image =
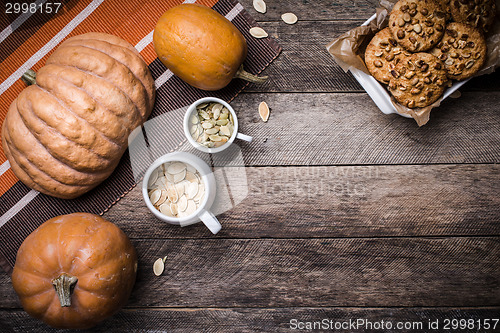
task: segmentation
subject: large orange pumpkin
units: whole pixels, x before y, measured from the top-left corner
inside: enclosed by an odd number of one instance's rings
[[[49,325],[58,328],[87,328],[93,326],[119,310],[127,302],[135,281],[137,266],[137,258],[135,250],[127,236],[114,224],[96,215],[85,213],[75,213],[52,218],[44,223],[25,239],[18,251],[12,277],[12,283],[24,309],[32,316],[42,320]]]
[[[47,60],[35,76],[25,75],[24,79],[32,84],[22,91],[10,106],[2,127],[2,142],[4,151],[16,176],[26,185],[45,194],[66,199],[74,198],[94,188],[112,173],[127,147],[129,134],[138,126],[145,122],[153,108],[155,91],[153,78],[146,64],[136,49],[127,42],[115,36],[99,33],[88,33],[70,38],[61,44]]]
[[[247,46],[245,38],[241,33],[229,20],[210,8],[197,4],[182,4],[167,11],[160,17],[154,29],[153,38],[154,47],[160,61],[176,75],[189,84],[197,88],[210,91],[222,89],[234,78],[239,78],[258,83],[264,82],[268,77],[260,78],[244,71],[242,65],[247,55]]]

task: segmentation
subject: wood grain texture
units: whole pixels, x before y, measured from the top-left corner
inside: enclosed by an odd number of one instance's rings
[[[498,306],[500,302],[500,266],[491,264],[497,262],[500,255],[500,238],[494,237],[461,238],[429,238],[309,239],[264,239],[242,240],[238,239],[158,240],[147,239],[133,241],[139,256],[139,268],[137,280],[128,307],[309,307],[380,307],[397,305],[401,307],[436,306],[460,307],[465,306]],[[20,308],[19,303],[10,284],[3,277],[0,287],[0,308]],[[152,264],[158,257],[168,256],[162,277],[156,277],[152,271]]]
[[[230,238],[298,238],[355,237],[482,235],[500,235],[500,199],[498,195],[500,184],[500,165],[431,165],[425,166],[409,165],[405,166],[272,167],[257,167],[247,168],[242,172],[247,181],[235,185],[231,182],[230,190],[234,196],[247,196],[242,202],[219,217],[223,227],[217,237]],[[132,238],[152,237],[157,238],[202,238],[213,237],[202,224],[181,228],[159,221],[145,206],[139,185],[103,216],[114,222]]]
[[[251,84],[245,92],[271,92],[275,93],[290,92],[365,92],[359,84],[350,73],[345,73],[336,63],[334,59],[326,50],[326,45],[342,34],[360,25],[366,20],[361,15],[358,20],[334,21],[300,21],[294,25],[288,25],[283,22],[261,22],[260,25],[282,46],[283,51],[277,59],[263,72],[270,77],[267,82],[259,85]],[[463,91],[500,91],[500,72],[490,74],[473,79],[460,89]],[[366,16],[367,19],[371,14]]]
[[[257,21],[281,21],[281,14],[288,12],[292,12],[296,14],[300,20],[313,20],[317,21],[326,20],[350,20],[357,18],[365,20],[375,13],[375,9],[379,4],[379,0],[357,0],[353,1],[305,0],[296,1],[292,0],[277,1],[265,0],[267,7],[267,11],[264,15],[253,9],[253,0],[242,0],[241,3]]]
[[[500,115],[497,108],[500,103],[500,92],[478,93],[464,93],[461,98],[447,100],[439,108],[432,111],[429,123],[419,129],[413,119],[407,119],[395,114],[387,115],[383,114],[366,94],[248,94],[235,100],[232,104],[240,119],[240,131],[256,138],[251,144],[238,142],[243,151],[246,165],[262,166],[275,165],[323,165],[346,164],[417,164],[440,163],[498,163],[500,159]],[[258,104],[265,100],[272,110],[268,123],[262,123],[258,114]]]
[[[282,53],[264,73],[269,76],[268,81],[261,85],[251,84],[247,91],[254,92],[365,92],[359,84],[350,73],[346,73],[338,66],[333,58],[326,50],[326,45],[336,37],[357,26],[361,25],[364,21],[346,21],[326,22],[308,21],[298,23],[294,25],[288,25],[283,22],[268,22],[260,24],[271,37],[276,39],[283,49]]]
[[[387,328],[388,322],[395,327],[383,332],[416,332],[418,327],[428,328],[429,322],[438,322],[440,329],[444,327],[445,319],[470,319],[476,323],[484,318],[498,318],[499,307],[465,308],[338,308],[327,307],[323,308],[300,308],[190,308],[168,309],[131,309],[123,310],[94,328],[92,332],[167,332],[171,333],[200,332],[232,332],[247,333],[278,332],[290,332],[295,319],[305,322],[320,322],[327,319],[327,325],[343,325],[350,321],[365,320],[358,326],[354,326],[358,331],[384,321]],[[0,325],[10,332],[41,332],[54,333],[68,331],[51,329],[20,310],[0,310]],[[397,329],[398,322],[416,328],[415,330],[407,329]],[[477,332],[477,325],[476,328],[460,330],[461,333]]]

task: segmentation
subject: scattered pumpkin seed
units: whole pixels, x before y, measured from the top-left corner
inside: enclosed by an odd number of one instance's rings
[[[253,6],[256,11],[260,13],[266,13],[267,9],[266,3],[262,0],[253,0]]]
[[[249,31],[252,36],[259,39],[268,37],[268,33],[263,29],[259,27],[252,27]]]
[[[284,22],[288,24],[295,24],[298,20],[297,16],[295,14],[291,13],[284,13],[286,14],[282,14],[281,17]]]
[[[261,118],[264,122],[267,122],[269,118],[270,112],[269,108],[266,102],[261,102],[259,105],[259,114]]]
[[[162,258],[158,258],[154,263],[153,267],[153,271],[156,276],[160,276],[163,273],[164,269],[164,261]]]

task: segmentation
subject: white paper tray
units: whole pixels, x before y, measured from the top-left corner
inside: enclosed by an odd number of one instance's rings
[[[398,113],[391,101],[391,97],[386,88],[370,75],[367,74],[362,71],[355,68],[350,68],[349,70],[355,78],[365,90],[380,110],[385,114],[390,114],[395,113],[407,118],[411,118],[411,116],[409,115]],[[462,81],[453,83],[453,84],[450,88],[446,89],[441,99],[441,101],[445,99],[469,80],[469,79]],[[375,14],[362,24],[363,26],[367,25],[376,18],[376,14]]]

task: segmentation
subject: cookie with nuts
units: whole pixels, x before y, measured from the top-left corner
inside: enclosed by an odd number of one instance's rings
[[[451,13],[454,21],[471,25],[485,32],[487,32],[495,20],[496,10],[495,0],[451,0]]]
[[[393,37],[388,28],[385,28],[377,33],[372,39],[366,49],[365,54],[365,63],[368,69],[374,78],[383,83],[388,84],[390,80],[390,70],[394,69],[396,64],[404,57],[409,57],[411,54],[404,50],[396,41]]]
[[[400,0],[394,5],[389,18],[389,27],[392,34],[397,41],[407,50],[411,52],[420,52],[428,50],[435,46],[443,36],[445,26],[446,14],[441,5],[433,0]]]
[[[428,53],[414,53],[408,58],[399,62],[391,73],[392,77],[388,86],[389,90],[397,101],[401,104],[409,108],[419,108],[428,106],[437,100],[443,93],[448,83],[448,79],[446,73],[443,63],[436,57]]]
[[[462,80],[472,76],[481,69],[485,61],[487,49],[486,42],[481,32],[477,29],[471,26],[461,23],[454,23],[447,24],[445,31],[444,37],[433,50],[429,51],[434,55],[440,59],[444,64],[447,71],[447,74],[450,79]]]
[[[445,16],[446,21],[450,20],[451,18],[451,0],[434,0],[439,3],[445,12],[446,14],[446,18]]]

